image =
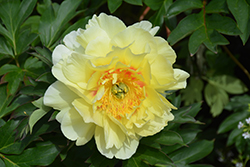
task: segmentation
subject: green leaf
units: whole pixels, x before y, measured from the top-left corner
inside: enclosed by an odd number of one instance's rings
[[[237,128],[238,123],[246,118],[250,116],[250,111],[249,113],[246,109],[245,111],[242,111],[234,113],[227,117],[220,125],[218,129],[218,133],[224,133],[230,130]]]
[[[193,104],[193,103],[202,101],[202,92],[204,85],[202,80],[198,78],[192,77],[190,77],[189,80],[188,87],[183,90],[181,90],[182,96],[182,100],[184,100],[185,104],[185,106]]]
[[[227,144],[225,145],[229,146],[235,143],[238,136],[242,137],[241,136],[243,132],[242,129],[234,128],[236,129],[233,129],[229,135],[227,140]]]
[[[116,11],[121,5],[122,4],[122,0],[109,0],[107,1],[108,5],[109,11],[112,13]]]
[[[163,24],[164,20],[164,18],[169,7],[172,3],[172,0],[165,0],[161,5],[160,9],[156,12],[155,13],[153,16],[149,18],[150,22],[154,25],[152,26],[161,26]]]
[[[231,18],[224,16],[222,16],[218,14],[213,14],[211,15],[207,15],[206,18],[206,25],[208,29],[216,29],[218,32],[229,35],[237,35],[241,34],[241,32],[238,28],[235,22]]]
[[[0,54],[11,55],[13,58],[14,56],[14,55],[11,47],[8,42],[8,40],[7,42],[5,38],[4,40],[4,38],[0,36]]]
[[[203,4],[201,0],[176,0],[170,7],[168,11],[168,12],[167,16],[176,15],[190,9],[202,8],[203,6]]]
[[[231,12],[236,20],[239,27],[239,28],[243,34],[240,35],[241,39],[244,45],[246,43],[249,37],[250,33],[249,28],[250,30],[250,7],[248,3],[244,0],[227,0],[228,7]]]
[[[137,5],[142,6],[142,0],[123,0],[126,2],[133,5]]]
[[[37,33],[38,35],[38,31],[40,20],[40,16],[34,15],[29,17],[28,17],[26,21],[22,24],[21,28],[26,29],[30,29],[32,33]]]
[[[152,165],[161,164],[172,164],[172,160],[165,154],[163,152],[153,148],[142,146],[144,145],[140,145],[137,151],[136,150],[136,154],[133,155],[132,158],[129,159],[132,159],[127,161],[131,161],[136,161],[133,163],[138,164],[136,163],[141,164],[141,161],[146,162],[144,163]],[[133,162],[129,162],[131,163]]]
[[[17,44],[16,51],[17,54],[20,54],[29,49],[28,48],[28,47],[38,36],[39,35],[32,33],[31,34],[29,29],[25,29],[24,31],[18,33],[16,41]]]
[[[45,63],[50,67],[52,67],[53,63],[52,65],[52,53],[48,48],[44,47],[43,48],[39,47],[35,47],[34,49],[35,49],[37,53],[30,53],[34,56],[37,57]]]
[[[185,37],[194,31],[198,29],[203,26],[203,13],[201,12],[198,14],[192,14],[186,17],[180,21],[176,28],[172,31],[167,40],[172,45],[173,45],[177,42]]]
[[[211,0],[213,1],[209,2],[209,4],[205,7],[206,13],[229,13],[227,6],[226,0],[219,0],[221,1],[215,0]]]
[[[62,2],[57,11],[54,10],[51,4],[41,16],[39,28],[40,38],[43,44],[44,45],[48,48],[56,41],[59,36],[63,26],[70,20],[72,19],[75,14],[75,12],[76,8],[80,5],[81,1],[82,0],[67,0]]]
[[[248,105],[250,101],[250,96],[246,94],[245,94],[241,96],[235,96],[231,98],[229,103],[225,106],[225,109],[232,111],[232,110],[237,111],[241,111],[247,109],[248,109]]]
[[[179,163],[183,161],[187,164],[198,160],[208,155],[213,149],[213,145],[214,141],[201,140],[201,141],[196,142],[189,145],[189,147],[184,147],[170,154],[169,153],[169,157],[175,162],[173,163]]]
[[[213,117],[218,116],[222,111],[225,105],[228,103],[229,99],[227,93],[222,89],[213,85],[209,84],[207,84],[205,88],[205,92],[204,93],[206,101],[211,108],[210,109],[211,114],[212,112]]]
[[[213,78],[211,79],[213,80],[209,80],[209,83],[224,90],[229,93],[234,94],[240,94],[248,91],[247,87],[244,84],[240,79],[227,75],[220,75],[222,76],[217,76]]]
[[[36,79],[36,81],[43,82],[45,82],[51,84],[56,81],[55,77],[50,73],[52,72],[47,72],[43,74]]]
[[[42,74],[47,71],[45,67],[46,67],[44,63],[41,61],[39,61],[39,59],[35,57],[30,57],[25,61],[24,66],[25,72],[26,76],[29,76],[36,79],[37,78]]]
[[[38,108],[40,109],[35,110],[31,115],[29,119],[30,134],[31,133],[32,133],[33,126],[37,123],[36,122],[40,120],[51,108],[44,105],[43,101],[43,97],[42,97],[37,100],[33,102],[33,106],[34,105]]]
[[[43,145],[39,145],[35,147],[26,149],[22,154],[18,155],[5,155],[6,159],[4,159],[5,163],[10,163],[13,165],[20,167],[25,167],[33,165],[46,166],[52,163],[56,157],[59,153],[59,150],[53,143],[49,142],[44,142]]]
[[[161,7],[164,2],[164,0],[157,0],[151,1],[153,0],[144,0],[144,3],[153,10],[157,10]]]

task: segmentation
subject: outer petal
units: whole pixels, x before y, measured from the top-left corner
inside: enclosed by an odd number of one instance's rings
[[[153,28],[152,29],[152,24],[148,21],[143,21],[145,20],[142,21],[138,23],[133,24],[132,26],[137,28],[141,28],[147,31],[149,31],[149,33],[153,36],[156,34],[160,27],[158,26],[157,26]]]
[[[74,99],[79,98],[79,96],[69,89],[69,88],[59,81],[56,81],[56,82],[49,86],[49,87],[46,91],[44,97],[44,103],[45,105],[53,107],[54,109],[61,110],[65,108],[73,107],[72,106],[71,102],[72,103]]]
[[[186,80],[190,75],[186,72],[182,70],[178,69],[174,69],[174,76],[177,81],[177,83],[171,87],[168,88],[168,90],[176,90],[185,88],[187,84],[186,81]]]
[[[104,13],[102,13],[97,17],[95,14],[93,17],[86,26],[87,29],[93,26],[97,26],[104,30],[108,35],[110,39],[113,38],[114,35],[126,29],[126,27],[124,23],[116,17],[112,16],[109,16]]]
[[[95,125],[91,123],[85,123],[83,119],[79,114],[73,107],[71,110],[64,115],[61,125],[61,129],[63,133],[68,139],[73,140],[77,140],[76,144],[79,145],[83,145],[89,141],[92,137],[94,134],[95,129]]]
[[[58,63],[58,62],[64,58],[68,57],[69,56],[73,53],[72,50],[71,50],[65,46],[63,45],[58,45],[54,50],[52,54],[52,61],[54,65]]]
[[[79,33],[76,32],[76,31],[72,31],[64,37],[63,41],[68,48],[79,53],[84,53],[84,49],[76,40],[76,39],[79,34]]]

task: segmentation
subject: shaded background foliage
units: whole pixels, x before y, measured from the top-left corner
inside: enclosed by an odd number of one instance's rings
[[[237,128],[238,122],[250,117],[249,106],[250,101],[249,90],[250,86],[249,63],[250,44],[249,40],[250,26],[250,0],[123,0],[67,0],[63,1],[39,0],[0,0],[0,130],[0,167],[58,166],[63,167],[80,166],[161,166],[194,167],[233,166],[237,163],[242,163],[245,167],[249,158],[250,141],[242,137],[242,130]],[[55,81],[50,71],[52,66],[51,54],[56,45],[62,42],[63,37],[72,30],[83,28],[93,14],[98,14],[102,12],[115,15],[124,21],[127,26],[144,19],[150,20],[154,26],[161,26],[158,34],[167,40],[177,53],[178,57],[175,66],[186,70],[191,74],[187,88],[178,92],[166,92],[166,96],[179,109],[173,112],[175,119],[161,132],[153,136],[141,139],[139,148],[136,153],[131,159],[124,161],[114,159],[110,160],[102,156],[97,150],[93,138],[88,144],[78,147],[72,141],[68,141],[62,134],[55,116],[59,112],[43,105],[42,96],[49,85]]]

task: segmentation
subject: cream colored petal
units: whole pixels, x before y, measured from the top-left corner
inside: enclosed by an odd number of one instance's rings
[[[110,39],[113,38],[114,35],[122,31],[126,28],[125,24],[119,19],[118,18],[113,16],[109,16],[104,13],[102,13],[97,17],[98,16],[93,16],[93,18],[88,21],[90,22],[86,26],[87,29],[93,26],[98,26],[106,32],[110,38]]]
[[[110,43],[110,39],[105,37],[101,37],[101,36],[89,42],[87,46],[86,47],[85,54],[92,56],[99,57],[104,57],[108,54],[107,53],[111,51]]]
[[[186,81],[187,79],[190,75],[186,72],[182,70],[178,69],[174,69],[174,76],[176,80],[176,84],[168,88],[168,90],[176,90],[186,88],[187,83]]]
[[[109,117],[105,116],[103,120],[104,128],[104,132],[106,145],[106,149],[107,149],[111,148],[115,146],[118,149],[122,147],[123,143],[125,140],[125,136],[124,132],[120,129],[120,127],[113,122]]]
[[[165,39],[164,39],[160,37],[154,37],[155,40],[157,44],[157,48],[158,54],[160,54],[167,58],[169,60],[171,64],[175,63],[176,58],[176,54],[175,52]]]
[[[93,135],[95,135],[95,139],[97,147],[97,148],[101,154],[105,156],[110,159],[112,159],[114,156],[115,152],[110,149],[106,149],[106,143],[105,139],[104,132],[103,128],[102,128],[98,126],[96,126],[95,134]]]
[[[75,51],[79,53],[84,53],[84,49],[76,40],[76,39],[79,34],[75,31],[72,31],[64,37],[63,41],[68,48],[73,51]]]
[[[142,20],[144,21],[142,21],[138,23],[133,24],[132,26],[137,28],[141,28],[147,31],[153,36],[156,34],[160,27],[158,26],[157,26],[153,28],[152,29],[152,24],[148,21]]]
[[[75,141],[73,140],[77,140],[81,137],[80,142],[77,142],[78,145],[82,145],[89,141],[92,137],[94,134],[95,129],[95,125],[91,123],[85,123],[83,119],[79,113],[73,108],[66,113],[65,114],[61,123],[61,129],[64,135],[69,139]]]
[[[97,111],[93,111],[92,105],[91,105],[88,103],[83,99],[79,98],[80,99],[77,99],[72,103],[76,109],[82,117],[86,123],[93,123],[99,126],[103,127],[103,114],[101,112]]]
[[[109,39],[109,37],[105,31],[99,27],[97,26],[92,26],[94,27],[89,27],[89,28],[85,30],[79,29],[78,29],[77,33],[78,31],[79,36],[77,36],[76,40],[82,47],[86,49],[87,46],[90,42],[91,41],[97,38],[98,37],[103,37]]]
[[[126,140],[121,148],[117,150],[117,153],[115,155],[116,158],[121,159],[123,160],[128,159],[135,153],[139,144],[139,141],[137,139],[133,139],[131,137],[129,142]]]
[[[71,54],[73,55],[66,60],[68,61],[64,61],[64,63],[62,67],[62,70],[65,77],[66,78],[71,82],[78,85],[79,86],[84,89],[86,89],[86,88],[88,81],[93,73],[95,72],[89,68],[87,68],[91,66],[87,56],[82,55],[78,54]]]
[[[155,55],[157,56],[154,61],[151,65],[151,70],[152,76],[154,76],[157,81],[160,85],[163,85],[168,84],[172,82],[175,82],[174,73],[172,66],[172,65],[168,60],[167,58],[161,55]],[[157,84],[156,82],[153,84]]]
[[[128,27],[128,28],[121,32],[117,34],[112,38],[111,43],[113,46],[117,46],[121,48],[129,47],[131,49],[132,53],[137,54],[148,53],[153,47],[152,48],[150,47],[156,45],[153,37],[149,32],[144,30],[144,29],[132,27]]]
[[[73,53],[72,50],[71,50],[65,46],[61,44],[57,46],[54,50],[52,54],[52,61],[54,65],[58,63],[58,62],[64,58],[68,57],[69,56]]]
[[[56,82],[49,86],[49,87],[46,91],[44,97],[44,103],[45,105],[53,107],[54,109],[61,110],[65,108],[67,108],[72,107],[72,103],[74,99],[79,98],[79,96],[69,89],[69,88],[59,81],[56,81]]]

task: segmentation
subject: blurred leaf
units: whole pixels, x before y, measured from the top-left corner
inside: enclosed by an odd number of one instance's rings
[[[240,94],[248,91],[247,87],[244,84],[240,79],[227,75],[220,75],[222,76],[217,76],[208,81],[210,82],[209,83],[215,86],[224,90],[229,93],[234,94]]]
[[[53,143],[49,142],[44,142],[43,145],[39,145],[35,147],[26,149],[22,154],[18,155],[6,155],[4,160],[6,164],[12,164],[13,166],[24,167],[36,165],[42,166],[46,166],[53,162],[53,161],[59,153],[59,151],[55,145]]]
[[[230,130],[237,128],[238,123],[246,118],[250,116],[250,111],[249,113],[246,109],[245,111],[242,111],[234,113],[227,117],[220,125],[218,129],[218,133],[224,133]]]
[[[56,41],[59,36],[63,26],[70,20],[72,19],[75,14],[75,11],[81,2],[81,0],[67,0],[62,2],[57,11],[50,5],[43,13],[41,17],[40,22],[39,28],[40,38],[43,44],[44,45],[48,48]]]
[[[155,13],[153,16],[149,18],[150,22],[154,25],[152,26],[161,26],[163,24],[164,20],[164,18],[169,7],[172,3],[172,0],[165,0],[161,5],[160,9],[156,12]]]
[[[207,84],[205,88],[205,92],[204,93],[206,101],[211,108],[210,107],[210,111],[213,116],[214,117],[219,115],[222,111],[225,105],[228,103],[229,99],[227,93],[222,89],[218,87],[211,84]]]
[[[244,151],[245,150],[248,148],[247,145],[247,140],[242,137],[243,136],[238,136],[235,143],[236,148],[239,153],[242,154]]]
[[[189,147],[184,147],[170,154],[169,153],[169,157],[175,162],[173,163],[179,163],[183,161],[187,164],[198,160],[208,155],[213,149],[213,145],[214,141],[201,140],[201,141],[196,142],[189,145]]]
[[[144,0],[144,3],[153,10],[157,10],[161,7],[164,2],[164,0],[157,0],[151,1],[153,0]]]
[[[53,63],[52,65],[52,53],[48,48],[44,47],[43,48],[39,47],[35,47],[34,49],[35,49],[37,53],[30,53],[34,56],[37,57],[45,63],[50,67],[52,67]]]
[[[133,5],[138,5],[142,6],[142,0],[123,0],[126,2]]]
[[[246,94],[245,94],[241,96],[235,96],[231,98],[229,103],[225,106],[225,109],[232,111],[232,110],[236,111],[245,110],[243,109],[248,109],[248,105],[250,101],[250,96]]]
[[[42,15],[47,8],[51,5],[51,0],[43,0],[43,3],[38,3],[37,6],[37,10],[40,15]]]
[[[49,84],[43,82],[39,82],[41,83],[38,83],[34,86],[31,85],[27,86],[21,88],[20,93],[25,95],[34,96],[43,96],[45,92],[49,85]]]
[[[186,17],[180,21],[176,28],[172,31],[167,40],[172,45],[173,45],[177,42],[185,37],[194,31],[198,29],[203,26],[203,13],[201,12],[198,14],[192,14]]]
[[[229,35],[237,35],[241,34],[241,32],[238,28],[235,22],[230,17],[222,16],[218,14],[211,14],[206,16],[206,25],[208,29],[216,29],[218,32]]]
[[[43,101],[43,97],[42,97],[37,100],[33,102],[33,106],[34,105],[38,108],[40,109],[35,110],[31,115],[29,119],[29,123],[30,131],[32,134],[32,130],[33,126],[37,123],[35,122],[39,121],[51,108],[44,105]]]
[[[116,11],[120,6],[122,4],[122,0],[107,0],[109,11],[112,13]]]
[[[226,0],[219,0],[221,1],[215,0],[213,0],[209,2],[205,9],[206,11],[206,13],[229,13],[227,6]]]
[[[234,128],[236,129],[233,129],[229,135],[227,140],[227,144],[225,145],[229,146],[235,143],[236,141],[236,139],[239,135],[241,138],[242,133],[243,133],[242,129]]]
[[[249,37],[250,33],[250,7],[248,3],[244,0],[227,0],[227,2],[229,9],[232,13],[237,22],[239,28],[243,34],[240,35],[240,36],[242,40],[243,44],[245,44]]]
[[[7,42],[5,38],[4,40],[4,38],[0,36],[0,54],[4,54],[11,55],[13,57],[14,56],[13,53],[12,49],[8,42],[8,40]]]
[[[198,78],[192,77],[190,77],[189,80],[188,87],[183,90],[181,90],[182,96],[182,100],[184,100],[185,104],[185,105],[189,105],[195,103],[193,102],[198,102],[202,101],[202,93],[203,87],[204,85],[202,80]]]
[[[167,16],[176,15],[190,9],[202,8],[203,6],[203,4],[201,0],[176,0],[170,7],[168,11],[168,12]]]

